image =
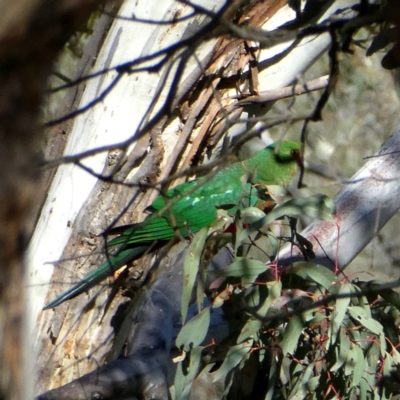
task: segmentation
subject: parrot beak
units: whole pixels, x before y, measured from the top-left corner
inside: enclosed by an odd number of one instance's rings
[[[299,179],[298,186],[299,189],[303,187],[302,181],[304,173],[304,165],[302,156],[300,151],[299,150],[295,150],[292,154],[294,159],[296,162],[300,170],[300,175]]]
[[[293,150],[292,154],[297,164],[300,169],[304,169],[303,160],[301,154],[299,150]]]

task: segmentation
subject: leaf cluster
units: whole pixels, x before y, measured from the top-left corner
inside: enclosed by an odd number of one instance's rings
[[[396,292],[380,282],[365,282],[351,281],[344,275],[339,277],[326,268],[309,261],[298,262],[283,271],[278,269],[275,258],[283,241],[295,246],[307,247],[307,254],[312,258],[312,250],[295,230],[295,224],[286,222],[303,215],[332,221],[333,210],[330,200],[321,195],[300,199],[291,199],[280,195],[278,205],[268,214],[253,208],[245,209],[233,217],[225,213],[214,227],[200,231],[193,240],[185,263],[182,317],[186,320],[190,303],[196,298],[199,312],[184,325],[175,343],[183,354],[177,366],[174,387],[176,399],[190,399],[193,386],[205,377],[219,390],[219,398],[238,399],[388,399],[398,391],[393,374],[400,361],[400,354],[397,349],[399,342],[398,320],[400,311],[400,301]],[[215,244],[222,238],[223,244],[231,240],[235,260],[230,266],[216,274],[203,269],[210,257],[219,247]],[[209,333],[212,316],[220,310],[224,312],[229,328],[229,335],[220,343],[216,343]],[[262,235],[264,239],[263,249],[267,249],[268,262],[252,257],[251,248],[257,246],[257,240]],[[221,233],[227,224],[236,224],[236,233],[228,239]],[[286,227],[287,234],[277,235],[276,225]],[[215,280],[207,291],[207,275]]]

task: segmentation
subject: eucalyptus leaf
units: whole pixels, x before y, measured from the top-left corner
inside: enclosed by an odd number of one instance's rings
[[[348,332],[354,342],[358,343],[361,339],[360,331],[356,328],[358,328],[350,319],[346,320],[346,327],[348,330]]]
[[[268,295],[265,301],[262,305],[257,311],[260,315],[265,316],[266,316],[271,306],[274,301],[275,300],[281,296],[282,286],[282,285],[281,281],[275,281],[273,282],[268,282],[267,284],[269,291],[268,290]]]
[[[356,362],[355,357],[355,353],[353,348],[354,346],[352,345],[350,350],[348,354],[348,357],[344,366],[344,372],[346,376],[352,376],[355,366]]]
[[[261,329],[262,325],[262,321],[259,320],[254,318],[250,318],[246,323],[242,329],[238,337],[236,342],[239,343],[249,338],[253,338],[253,335]]]
[[[392,348],[391,353],[393,360],[393,361],[396,365],[400,365],[400,352],[396,350],[398,349]]]
[[[287,398],[291,400],[301,400],[306,398],[308,393],[306,389],[306,387],[303,383],[303,378],[304,374],[303,373],[304,367],[302,366],[298,363],[295,364],[297,364],[291,375],[291,384],[295,383],[294,384],[290,389],[290,393],[288,397]]]
[[[203,347],[195,347],[187,354],[190,360],[188,365],[184,372],[182,363],[180,363],[179,367],[179,375],[177,371],[178,378],[175,378],[175,400],[187,400],[190,398],[191,390],[194,381],[198,373],[202,355]]]
[[[346,362],[347,359],[349,354],[351,344],[349,339],[346,333],[345,329],[341,329],[340,332],[340,346],[339,359],[344,362]]]
[[[306,382],[307,391],[308,390],[312,392],[314,391],[318,388],[320,381],[320,376],[314,376]]]
[[[392,369],[393,359],[390,353],[386,353],[386,356],[384,362],[383,376],[386,377],[390,376]],[[388,400],[392,398],[392,392],[388,386],[389,385],[382,385],[382,395],[381,400]]]
[[[399,310],[400,310],[400,295],[392,289],[385,289],[379,290],[380,283],[384,285],[388,283],[387,281],[372,281],[374,282],[370,282],[371,287],[375,289],[378,289],[378,294],[387,302],[395,307]],[[397,283],[400,280],[396,280]]]
[[[239,241],[242,241],[252,233],[273,222],[274,221],[287,215],[295,218],[301,216],[305,215],[327,221],[334,222],[335,220],[333,216],[335,211],[335,205],[334,200],[322,194],[317,194],[310,197],[295,199],[291,199],[276,207],[266,215],[261,211],[252,206],[241,211],[241,221],[250,224],[247,228],[242,231]]]
[[[248,226],[237,233],[236,246],[243,244],[248,238],[253,233],[258,231],[262,228],[268,224],[268,219],[265,213],[259,209],[255,207],[249,207],[240,211],[240,220],[243,224]]]
[[[246,258],[235,261],[227,268],[216,272],[219,276],[230,277],[240,277],[244,283],[252,283],[256,279],[258,275],[265,272],[268,268],[264,263],[258,260],[254,259],[244,259]]]
[[[339,352],[340,350],[339,346],[335,346],[334,348],[334,352],[336,361],[334,365],[329,369],[332,372],[336,372],[344,363],[340,358]]]
[[[296,199],[292,199],[275,208],[268,214],[267,218],[269,223],[286,215],[293,217],[307,216],[331,222],[336,222],[333,216],[335,212],[335,205],[334,200],[323,194],[317,194],[310,197]]]
[[[368,394],[371,390],[370,391],[370,387],[365,380],[366,379],[362,379],[360,382],[359,389],[359,398],[362,399],[368,399]]]
[[[240,211],[240,220],[245,224],[254,224],[258,222],[263,220],[266,216],[266,214],[258,208],[254,207],[247,207]],[[262,222],[260,222],[260,227],[262,226]]]
[[[377,335],[383,335],[383,328],[381,324],[377,321],[368,316],[368,315],[364,308],[357,306],[349,306],[348,309],[349,314],[363,326],[368,330],[373,333]]]
[[[314,362],[311,362],[306,368],[303,374],[302,379],[302,386],[307,388],[308,389],[309,389],[308,384],[310,382],[310,378],[312,377],[314,372],[315,364]],[[314,383],[315,385],[315,382]]]
[[[289,195],[288,191],[285,187],[277,185],[267,185],[267,190],[269,195],[277,204],[281,204],[288,200],[288,195]]]
[[[205,338],[208,331],[209,326],[210,322],[210,307],[207,307],[190,320],[183,326],[176,339],[176,345],[179,349],[183,347],[185,351],[189,351],[190,348],[199,346]]]
[[[294,315],[290,320],[284,332],[283,337],[281,344],[282,351],[283,355],[290,354],[291,356],[294,352],[298,344],[299,337],[300,337],[304,328],[304,324],[301,315]]]
[[[268,376],[268,389],[267,393],[265,397],[265,400],[272,400],[274,397],[276,385],[276,382],[278,378],[279,370],[277,363],[277,360],[273,357],[270,361],[270,368]]]
[[[349,356],[350,348],[350,342],[345,332],[345,329],[341,329],[340,332],[339,338],[339,342],[337,346],[335,346],[336,361],[335,363],[330,369],[331,372],[334,372],[340,369],[347,360]]]
[[[208,226],[200,230],[195,236],[192,241],[186,253],[184,262],[183,275],[183,289],[181,307],[182,322],[184,323],[186,319],[187,314],[191,300],[193,289],[199,270],[199,266],[201,258],[201,255],[203,251],[208,234]]]
[[[237,345],[231,347],[225,357],[223,362],[221,366],[216,373],[214,377],[213,382],[217,381],[223,377],[228,375],[229,372],[239,364],[242,360],[247,359],[253,344],[253,340],[249,340],[249,341],[241,343]]]
[[[358,344],[352,344],[352,352],[354,363],[354,369],[352,375],[352,386],[356,386],[360,384],[361,379],[363,370],[365,363],[364,354],[361,348]]]
[[[212,307],[215,308],[221,307],[224,303],[225,302],[229,300],[232,295],[233,291],[233,286],[231,285],[230,284],[227,288],[217,295],[213,302]]]
[[[181,396],[184,390],[185,386],[185,375],[182,362],[179,362],[177,366],[174,379],[174,389],[173,387],[174,393],[174,398],[182,400]]]
[[[333,272],[327,268],[319,265],[307,262],[300,261],[293,263],[293,265],[285,270],[285,273],[290,274],[294,274],[306,280],[310,280],[317,284],[321,285],[323,287],[328,290],[337,282],[337,278]]]
[[[363,369],[363,378],[367,381],[371,388],[374,388],[374,383],[376,371],[376,368],[379,363],[381,353],[380,349],[381,345],[376,342],[372,337],[371,345],[367,351],[365,358],[367,362]]]
[[[333,345],[336,341],[337,334],[342,325],[343,320],[346,314],[348,305],[350,304],[350,297],[345,297],[343,298],[338,298],[336,302],[334,310],[331,317],[330,332],[330,340]],[[340,286],[339,293],[340,295],[352,293],[352,284],[347,282]]]
[[[261,297],[266,295],[261,292],[263,291],[267,291],[265,285],[256,285],[251,288],[250,292],[246,295],[245,300],[246,304],[250,307],[254,308],[259,306],[260,305]]]

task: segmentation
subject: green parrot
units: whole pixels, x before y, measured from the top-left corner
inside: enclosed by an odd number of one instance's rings
[[[158,248],[176,236],[178,230],[182,237],[187,237],[197,232],[204,227],[208,226],[217,219],[217,209],[222,208],[233,214],[240,208],[251,206],[256,206],[264,208],[262,199],[266,189],[266,185],[276,185],[287,186],[301,161],[299,144],[291,141],[283,141],[278,143],[273,143],[249,159],[235,163],[226,168],[222,169],[210,178],[202,177],[192,181],[181,184],[168,190],[165,196],[159,195],[149,208],[150,214],[142,223],[118,227],[110,231],[111,234],[122,233],[107,244],[107,252],[114,248],[118,249],[112,255],[108,253],[108,259],[94,271],[46,305],[44,309],[53,308],[65,301],[78,295],[92,287],[132,260],[137,259],[156,244]],[[170,202],[170,208],[166,205]]]

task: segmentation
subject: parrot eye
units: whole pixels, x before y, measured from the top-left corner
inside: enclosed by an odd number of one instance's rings
[[[298,150],[291,150],[290,155],[291,155],[293,159],[297,161],[299,159],[300,155],[300,154]]]

